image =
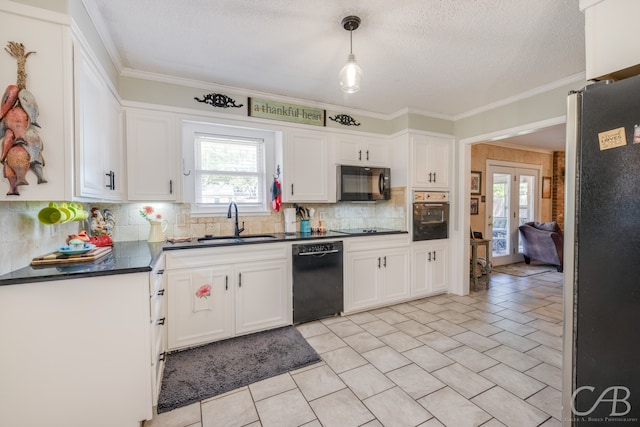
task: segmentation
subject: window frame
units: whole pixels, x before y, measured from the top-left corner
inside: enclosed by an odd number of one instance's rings
[[[197,179],[200,175],[197,169],[198,159],[196,150],[197,138],[203,135],[233,139],[244,139],[250,141],[263,140],[263,184],[259,191],[262,195],[262,200],[257,203],[247,204],[237,204],[242,214],[259,215],[269,215],[271,203],[270,194],[270,187],[272,182],[270,170],[275,168],[275,157],[277,134],[274,130],[252,128],[227,124],[187,121],[183,121],[183,153],[184,157],[183,180],[185,200],[191,204],[191,216],[226,216],[229,204],[216,206],[211,204],[198,203],[196,194],[199,190],[200,184]]]

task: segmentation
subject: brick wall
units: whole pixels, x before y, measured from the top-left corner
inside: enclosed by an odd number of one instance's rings
[[[553,153],[553,171],[552,194],[552,220],[557,222],[559,224],[560,228],[564,230],[564,208],[565,206],[564,201],[565,191],[565,152],[557,151]]]

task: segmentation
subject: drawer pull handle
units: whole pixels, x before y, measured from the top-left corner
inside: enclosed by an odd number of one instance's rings
[[[164,325],[165,323],[165,319],[164,317],[162,318],[157,320],[156,325]]]
[[[158,361],[161,362],[165,361],[166,359],[166,352],[163,352],[159,354]]]
[[[158,296],[163,296],[165,292],[165,290],[164,289],[160,289],[157,293]]]

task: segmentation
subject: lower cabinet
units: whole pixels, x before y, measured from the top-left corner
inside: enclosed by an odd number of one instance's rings
[[[140,427],[141,421],[152,417],[152,398],[150,361],[149,272],[79,278],[14,285],[0,286],[0,340],[2,347],[0,354],[0,426],[109,426]]]
[[[239,248],[191,249],[166,253],[168,265],[179,264],[181,268],[168,267],[167,275],[168,287],[168,349],[172,350],[194,346],[239,335],[291,324],[291,304],[290,281],[287,274],[288,268],[285,246],[271,245],[261,245],[264,250],[257,252],[238,251]],[[189,252],[194,256],[187,259]]]
[[[402,237],[368,237],[349,239],[345,242],[345,306],[344,310],[346,313],[364,310],[405,300],[410,297],[409,274],[409,245],[407,236],[403,235]]]
[[[166,352],[167,347],[166,332],[166,283],[164,272],[164,257],[160,256],[149,275],[150,318],[151,348],[151,372],[153,405],[156,406],[160,390]]]
[[[433,241],[414,242],[412,248],[412,280],[411,297],[420,297],[427,296],[448,291],[448,279],[447,275],[449,260],[449,240],[431,240]]]

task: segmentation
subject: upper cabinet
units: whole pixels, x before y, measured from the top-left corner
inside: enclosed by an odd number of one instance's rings
[[[330,160],[332,156],[332,147],[328,134],[324,132],[293,129],[286,133],[284,148],[284,165],[283,169],[282,202],[336,202],[336,168]]]
[[[410,143],[411,181],[412,187],[419,188],[436,189],[440,189],[444,190],[449,189],[450,171],[453,144],[451,139],[417,134],[410,134]]]
[[[75,118],[75,168],[76,178],[75,197],[120,201],[124,199],[126,182],[124,171],[124,162],[122,113],[119,101],[86,51],[76,44],[74,48]]]
[[[640,3],[636,0],[614,0],[586,1],[582,0],[579,4],[585,15],[586,80],[623,79],[640,73],[640,45],[632,41],[637,39],[636,19],[640,11]]]
[[[334,138],[337,152],[336,161],[337,164],[371,166],[389,166],[389,158],[387,144],[382,140],[376,138],[347,135],[336,135]]]
[[[181,187],[178,183],[178,161],[181,157],[179,151],[177,118],[175,114],[164,112],[144,109],[128,108],[126,112],[126,132],[128,195],[128,200],[151,201],[178,201],[178,192]]]
[[[71,197],[72,186],[73,126],[72,110],[73,106],[72,59],[70,20],[67,16],[53,12],[41,13],[41,9],[31,7],[13,2],[0,2],[0,21],[2,25],[2,39],[0,43],[0,98],[9,85],[18,85],[18,60],[21,54],[16,50],[16,58],[10,52],[9,41],[23,45],[25,56],[26,90],[33,95],[38,107],[37,119],[32,116],[27,132],[32,136],[37,135],[37,139],[30,139],[26,145],[18,144],[11,147],[5,163],[0,166],[0,201],[30,201],[64,200]],[[12,183],[13,176],[22,177],[22,186],[17,179]],[[42,171],[40,180],[35,172],[40,166]],[[7,135],[2,125],[0,139]],[[21,105],[17,108],[29,110],[29,106]],[[36,163],[32,162],[32,157],[36,157]]]

